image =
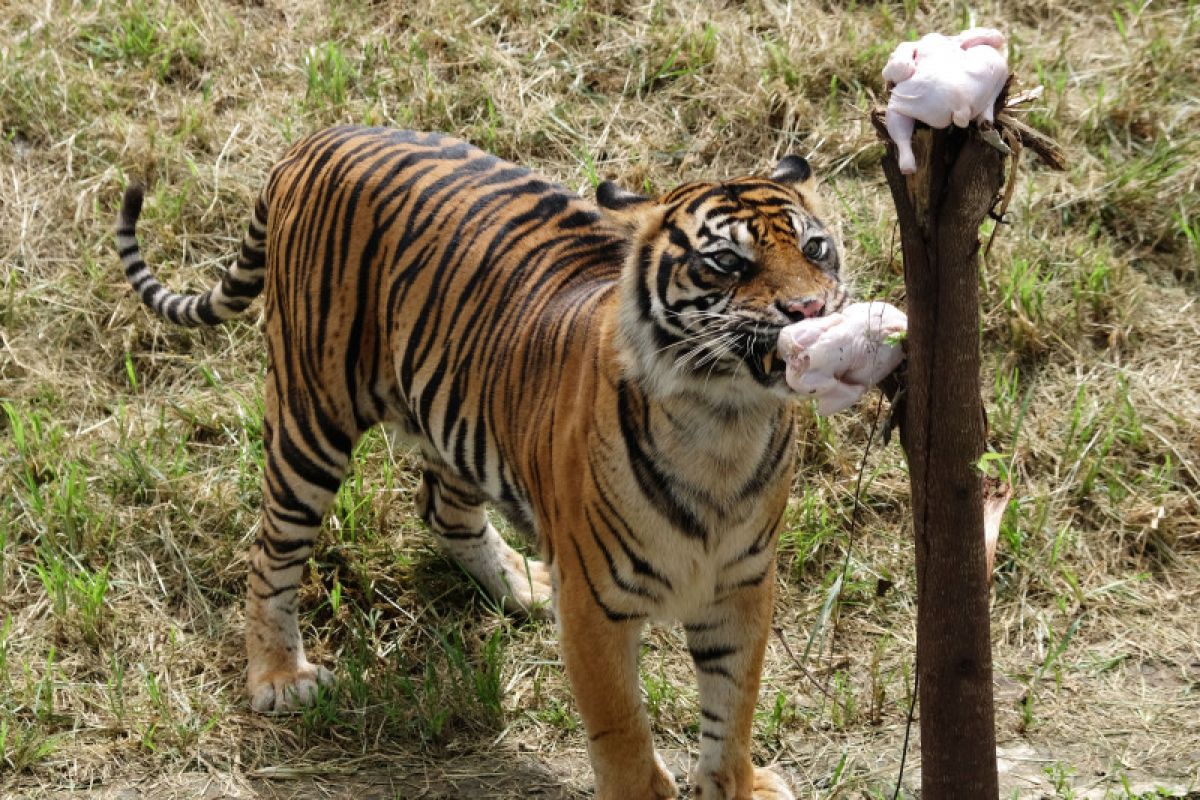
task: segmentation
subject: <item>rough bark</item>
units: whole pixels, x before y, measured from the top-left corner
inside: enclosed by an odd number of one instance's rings
[[[893,144],[882,163],[897,210],[904,260],[909,325],[906,403],[900,421],[901,440],[908,458],[912,490],[918,598],[917,652],[922,763],[922,800],[998,797],[988,602],[989,586],[984,550],[982,477],[976,465],[985,447],[985,426],[980,390],[978,268],[979,228],[1003,186],[1005,155],[983,141],[974,128],[933,130],[919,127],[913,142],[919,170],[909,177],[900,173]],[[875,123],[886,140],[881,118]]]

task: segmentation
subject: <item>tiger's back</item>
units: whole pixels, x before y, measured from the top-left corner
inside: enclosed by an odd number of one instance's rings
[[[676,789],[653,749],[638,686],[638,638],[647,619],[682,620],[701,687],[701,751],[695,793],[707,797],[788,798],[792,794],[773,773],[750,765],[749,736],[771,609],[775,542],[792,478],[792,406],[774,344],[782,325],[843,303],[835,248],[824,227],[806,161],[786,157],[770,176],[688,184],[652,199],[601,184],[597,205],[457,139],[431,134],[345,127],[319,132],[295,144],[273,170],[255,208],[236,265],[204,295],[177,295],[159,284],[141,258],[134,231],[142,196],[129,189],[116,231],[129,282],[152,309],[176,324],[215,324],[239,314],[263,290],[268,364],[265,388],[263,522],[250,556],[246,625],[251,703],[258,710],[286,710],[309,701],[332,674],[306,659],[296,616],[297,589],[358,437],[376,423],[392,423],[418,443],[424,467],[416,508],[444,548],[505,608],[546,616],[553,596],[567,671],[587,730],[599,798],[672,797]],[[501,538],[485,512],[490,502],[536,539],[542,560],[526,560]]]
[[[265,192],[269,209],[267,307],[270,362],[288,384],[317,381],[337,411],[332,438],[347,428],[363,430],[378,422],[398,423],[495,502],[526,507],[529,500],[509,466],[564,378],[563,363],[579,361],[583,347],[595,346],[595,306],[611,301],[620,271],[622,241],[591,204],[530,172],[450,137],[379,129],[336,128],[296,144],[273,171]]]

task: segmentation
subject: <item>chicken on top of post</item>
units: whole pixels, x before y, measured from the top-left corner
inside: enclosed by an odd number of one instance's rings
[[[994,105],[1008,78],[1006,38],[1001,32],[988,28],[971,28],[951,37],[931,32],[915,42],[903,43],[896,48],[883,70],[884,79],[893,84],[885,116],[888,132],[897,147],[900,172],[910,175],[917,170],[911,142],[916,120],[935,128],[947,128],[951,123],[964,128],[972,121],[992,123]]]

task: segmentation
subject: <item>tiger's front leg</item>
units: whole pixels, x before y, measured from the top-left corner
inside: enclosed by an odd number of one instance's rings
[[[739,588],[730,595],[706,609],[705,618],[685,624],[688,646],[698,675],[701,718],[700,758],[695,770],[693,797],[705,800],[793,800],[794,796],[784,780],[771,770],[752,766],[750,748],[754,711],[758,696],[761,670],[772,614],[774,564],[758,584]]]
[[[662,800],[678,797],[674,780],[654,750],[649,721],[641,700],[638,672],[638,651],[644,620],[640,616],[624,614],[602,605],[591,576],[582,571],[575,553],[564,553],[559,563],[557,607],[563,661],[588,737],[588,751],[594,774],[597,800]]]

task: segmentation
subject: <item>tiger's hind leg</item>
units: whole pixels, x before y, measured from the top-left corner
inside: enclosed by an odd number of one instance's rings
[[[483,498],[476,489],[443,466],[427,463],[416,500],[418,512],[435,534],[441,547],[461,565],[506,611],[523,613],[535,618],[552,617],[552,593],[549,572],[541,561],[526,558],[511,547],[488,520]]]
[[[248,660],[248,689],[252,708],[259,712],[287,712],[312,703],[319,687],[333,682],[332,672],[307,660],[298,624],[297,593],[324,518],[347,471],[352,449],[358,435],[330,422],[303,391],[290,394],[286,413],[282,413],[270,370],[268,371],[264,421],[265,467],[263,481],[263,511],[261,529],[251,548],[246,613],[246,641]]]

